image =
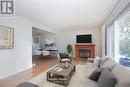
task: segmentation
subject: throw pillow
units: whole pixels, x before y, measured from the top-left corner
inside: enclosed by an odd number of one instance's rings
[[[107,68],[111,71],[117,64],[113,59],[109,58],[102,66],[101,68]]]
[[[61,58],[61,59],[66,58],[68,58],[68,54],[66,53],[61,53],[59,54]]]
[[[97,56],[94,60],[94,65],[98,67],[99,67],[101,61],[100,57]]]
[[[115,87],[116,81],[116,79],[110,71],[106,68],[104,70],[103,68],[100,76],[99,75],[98,83],[98,87]]]
[[[98,81],[98,79],[101,73],[101,69],[98,69],[94,70],[91,74],[88,79],[95,80],[93,81]]]
[[[99,66],[102,67],[102,65],[110,58],[106,56],[102,56],[104,57],[101,57],[101,61]]]

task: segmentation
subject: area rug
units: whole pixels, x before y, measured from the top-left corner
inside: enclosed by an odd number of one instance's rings
[[[62,85],[47,81],[46,74],[46,73],[48,70],[45,72],[44,72],[30,80],[29,82],[31,82],[35,84],[39,85],[39,87],[96,87],[96,82],[94,82],[88,79],[89,76],[94,69],[94,67],[90,64],[86,64],[88,65],[76,65],[76,70],[71,79],[68,85],[69,86],[66,86]],[[50,68],[49,70],[53,68],[54,67]]]

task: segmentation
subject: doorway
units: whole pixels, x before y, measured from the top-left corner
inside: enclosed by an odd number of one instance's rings
[[[53,61],[54,57],[55,59],[57,55],[56,55],[58,51],[56,45],[56,39],[55,41],[56,34],[51,32],[50,32],[40,29],[33,27],[32,28],[32,62],[33,66],[36,66],[42,63],[45,63],[45,61]],[[55,50],[54,52],[51,50]]]

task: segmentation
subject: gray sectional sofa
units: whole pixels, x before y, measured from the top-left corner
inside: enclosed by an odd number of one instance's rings
[[[121,65],[116,62],[111,58],[101,58],[101,60],[100,67],[98,68],[108,68],[113,75],[116,79],[116,82],[115,87],[130,87],[130,68],[126,67]],[[102,60],[103,59],[103,62]]]
[[[91,75],[92,71],[93,71],[98,68],[108,68],[113,75],[116,79],[116,82],[115,87],[130,87],[130,67],[126,67],[122,65],[121,65],[113,60],[112,58],[104,57],[103,58],[102,56],[101,61],[99,66],[95,66],[94,64],[89,64],[89,63],[85,66],[89,66],[87,67],[89,70],[90,71],[86,70],[88,71],[88,76],[86,77],[89,77]],[[86,85],[87,83],[86,87],[98,87],[98,81],[88,80],[90,79],[86,78]],[[107,86],[102,86],[105,87],[109,87]],[[76,87],[75,85],[74,87]]]

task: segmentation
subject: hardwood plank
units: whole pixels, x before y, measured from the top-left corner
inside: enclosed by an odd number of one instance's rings
[[[52,58],[44,59],[38,58],[40,59],[35,60],[36,64],[37,65],[32,68],[24,71],[16,74],[14,75],[0,80],[0,87],[15,87],[19,84],[25,81],[27,81],[32,78],[45,71],[50,68],[56,64],[57,64],[58,61],[57,58]]]
[[[57,58],[48,58],[44,59],[40,58],[33,58],[33,63],[37,63],[35,64],[37,65],[32,68],[16,74],[6,78],[0,80],[0,87],[15,87],[19,84],[23,82],[27,81],[43,72],[47,70],[58,63],[58,62]],[[80,59],[77,64],[86,64],[86,60],[84,59]]]

